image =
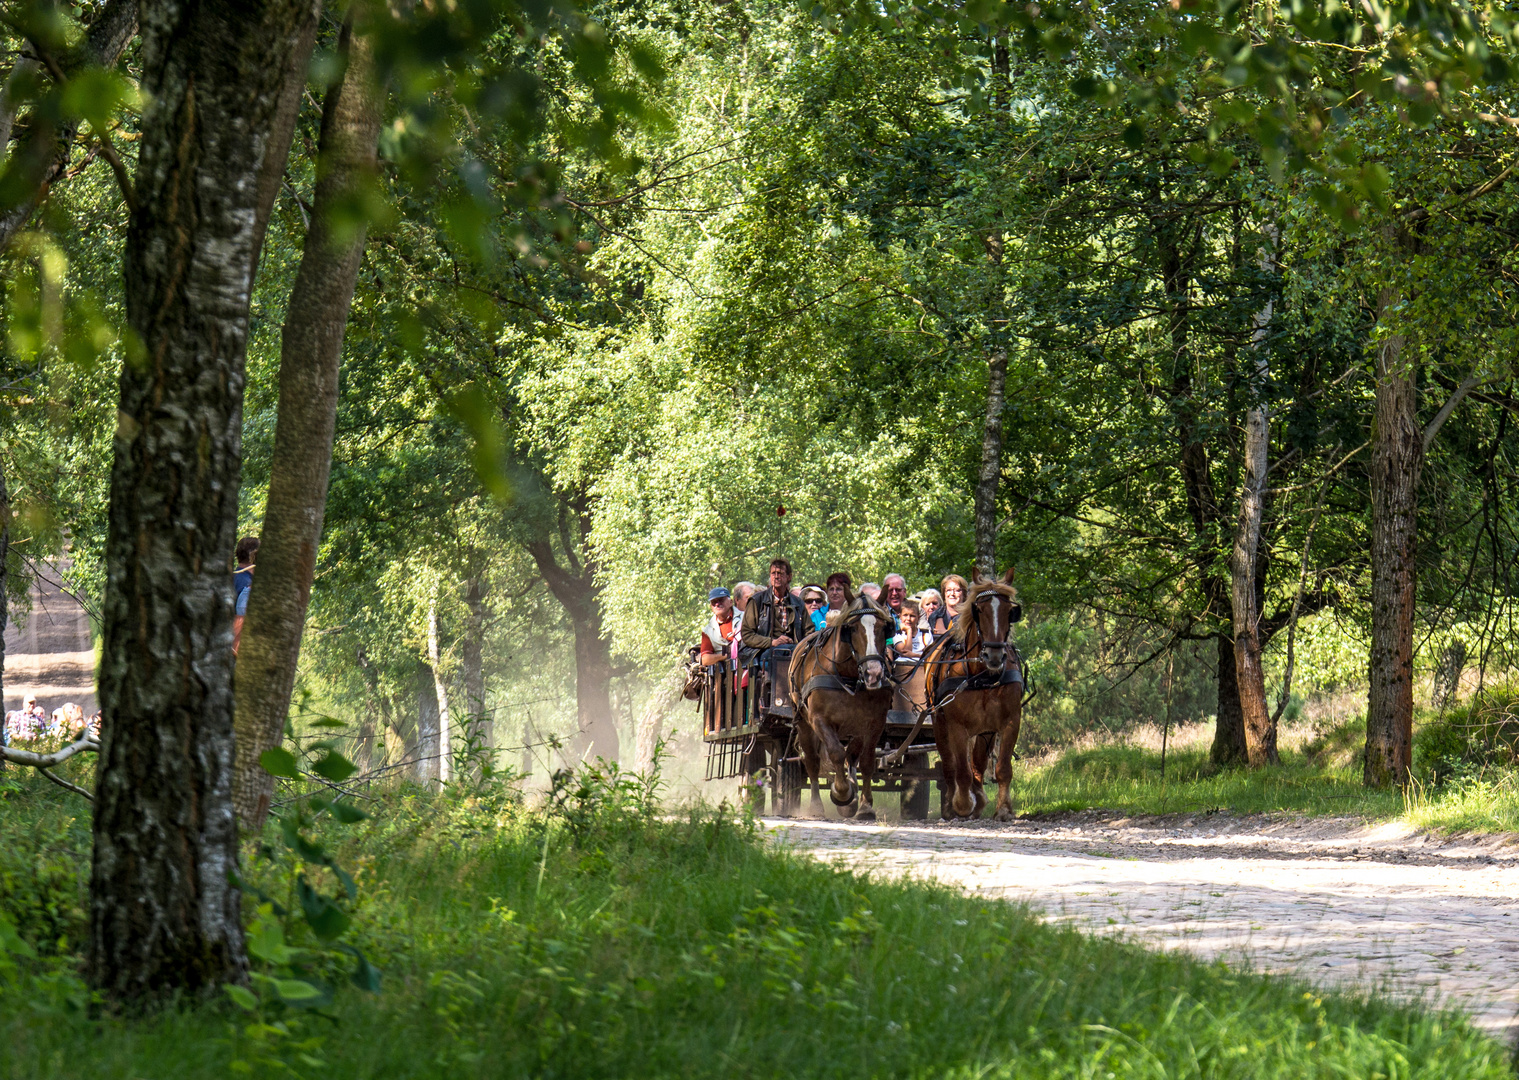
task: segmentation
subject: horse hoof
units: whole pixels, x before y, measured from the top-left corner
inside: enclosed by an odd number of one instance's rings
[[[1002,807],[997,810],[995,816],[996,821],[1005,823],[1015,820],[1015,815],[1010,807]]]
[[[847,819],[855,817],[857,805],[854,801],[845,804],[839,805],[838,809],[841,817]]]
[[[875,821],[877,817],[876,813],[872,807],[862,807],[855,812],[854,816],[856,821]]]
[[[847,795],[841,799],[835,790],[830,787],[829,792],[829,796],[834,805],[842,808],[855,802],[857,795],[852,784]]]

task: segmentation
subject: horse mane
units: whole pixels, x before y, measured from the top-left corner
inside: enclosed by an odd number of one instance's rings
[[[1017,589],[1005,580],[991,580],[979,579],[969,586],[966,597],[963,601],[950,630],[950,635],[957,644],[965,644],[967,635],[975,624],[971,614],[977,601],[994,593],[1003,596],[1014,604],[1017,600]]]

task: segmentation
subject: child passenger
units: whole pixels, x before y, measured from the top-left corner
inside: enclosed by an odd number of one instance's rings
[[[923,648],[918,630],[918,625],[921,612],[919,603],[913,599],[903,600],[900,614],[901,632],[892,640],[892,647],[898,656],[912,658],[921,654]]]

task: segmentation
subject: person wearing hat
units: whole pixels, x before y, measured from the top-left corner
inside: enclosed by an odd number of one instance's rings
[[[825,628],[828,608],[828,595],[822,586],[815,584],[808,584],[801,589],[801,599],[809,617],[814,632],[819,632]]]
[[[709,590],[709,605],[711,617],[701,636],[701,662],[703,666],[714,666],[729,658],[731,646],[737,629],[733,599],[727,588],[719,586]]]

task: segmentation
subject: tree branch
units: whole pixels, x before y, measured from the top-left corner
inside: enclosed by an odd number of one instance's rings
[[[1427,454],[1439,431],[1462,399],[1474,389],[1485,384],[1474,372],[1461,383],[1424,430],[1422,442],[1423,452]]]

